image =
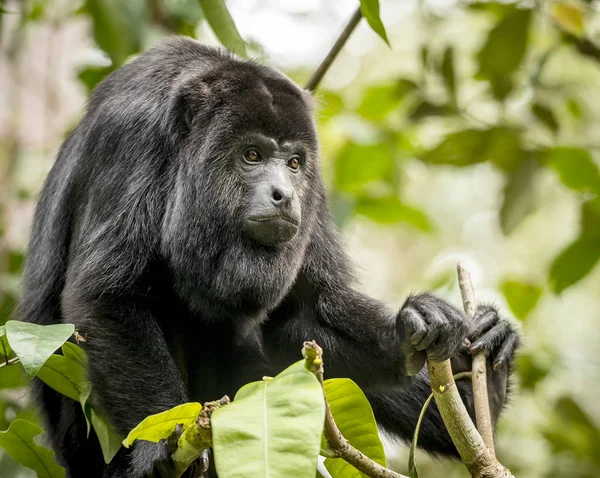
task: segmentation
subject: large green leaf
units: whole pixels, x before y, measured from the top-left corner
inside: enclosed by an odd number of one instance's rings
[[[37,374],[40,379],[49,386],[60,393],[76,401],[85,401],[89,395],[91,386],[86,377],[86,371],[80,362],[69,357],[55,354],[49,357]]]
[[[535,284],[512,280],[507,280],[502,283],[501,288],[509,306],[514,315],[521,320],[525,319],[537,304],[542,294],[542,288]]]
[[[30,376],[35,376],[46,361],[53,353],[63,345],[74,332],[74,325],[70,324],[57,324],[44,326],[26,322],[10,320],[6,324],[6,333],[8,341],[10,345],[25,369]]]
[[[194,422],[198,417],[202,409],[202,405],[196,402],[192,402],[177,406],[164,412],[152,415],[146,418],[141,422],[131,431],[123,442],[124,447],[129,447],[136,440],[143,440],[150,441],[155,443],[167,438],[174,432],[177,425],[184,427]]]
[[[224,0],[198,0],[202,8],[207,21],[221,44],[231,51],[242,57],[246,57],[246,44],[240,35],[230,14],[227,8]]]
[[[528,34],[531,16],[531,11],[526,9],[515,9],[512,13],[502,18],[499,22],[490,32],[486,42],[477,55],[479,67],[478,77],[489,80],[495,96],[500,99],[505,98],[510,91],[511,86],[508,81],[511,74],[519,67],[526,53]]]
[[[427,216],[421,211],[415,208],[402,203],[396,196],[386,196],[378,198],[360,198],[355,205],[355,212],[365,216],[374,221],[383,224],[389,224],[404,223],[409,224],[422,231],[426,232],[430,232],[434,229]]]
[[[232,403],[214,412],[211,418],[216,467],[220,478],[254,478],[259,477],[280,478],[314,478],[321,441],[325,412],[323,392],[317,378],[305,368],[305,361],[299,361],[286,369],[273,379],[252,383],[242,387]]]
[[[363,16],[367,21],[370,26],[373,30],[376,33],[389,45],[386,31],[382,21],[380,17],[380,9],[379,0],[361,0],[361,11]]]
[[[593,192],[600,195],[600,172],[598,167],[587,150],[574,148],[562,147],[558,147],[549,151],[547,155],[548,164],[556,170],[562,182],[568,187],[576,191],[585,192]]]
[[[26,420],[18,419],[12,422],[8,430],[0,433],[0,445],[12,459],[24,466],[35,471],[38,478],[64,478],[66,474],[64,469],[54,461],[54,452],[35,443],[34,437],[45,432],[42,428]]]
[[[387,466],[383,446],[379,436],[376,422],[370,404],[362,391],[352,380],[345,378],[325,380],[325,390],[330,409],[335,421],[343,436],[349,441],[351,445],[382,466]],[[367,476],[357,470],[341,458],[326,458],[325,466],[333,478],[358,478]]]
[[[390,146],[384,143],[364,144],[349,142],[342,150],[336,159],[335,166],[335,183],[338,190],[345,192],[355,192],[360,190],[370,183],[377,181],[389,182],[391,176],[394,170],[394,155]]]

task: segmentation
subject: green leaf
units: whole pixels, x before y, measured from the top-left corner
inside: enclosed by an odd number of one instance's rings
[[[477,55],[479,70],[477,76],[490,81],[495,97],[504,100],[511,88],[509,77],[520,65],[526,53],[531,11],[526,9],[515,9],[512,13],[503,18],[499,22],[490,32],[486,42]]]
[[[444,52],[441,67],[441,74],[445,84],[450,96],[451,103],[456,106],[456,77],[454,67],[454,58],[453,49],[450,45]]]
[[[5,361],[13,355],[13,352],[8,342],[6,335],[6,329],[4,325],[0,327],[0,362]]]
[[[12,422],[8,430],[0,433],[0,445],[13,460],[26,467],[35,471],[38,478],[64,478],[66,475],[65,470],[54,461],[54,452],[35,443],[34,437],[45,432],[42,428],[26,420],[18,419]]]
[[[559,128],[558,122],[552,110],[549,108],[537,102],[532,104],[531,109],[532,113],[536,116],[537,119],[553,132],[557,132]]]
[[[87,356],[81,347],[71,342],[65,342],[62,347],[62,351],[64,356],[76,362],[84,369],[84,374],[87,369]],[[78,389],[81,389],[79,397],[79,401],[81,405],[86,420],[88,437],[91,426],[91,411],[89,406],[86,405],[91,392],[91,384],[86,380],[86,384],[78,385]]]
[[[139,27],[142,23],[140,16],[135,14],[134,10],[136,2],[122,2],[118,0],[86,0],[85,7],[92,20],[94,37],[96,43],[110,58],[115,69],[124,64],[127,58],[131,55],[138,52],[140,48]]]
[[[380,17],[380,9],[379,0],[361,0],[361,11],[363,16],[367,21],[370,26],[374,32],[378,34],[386,43],[390,46],[384,26]]]
[[[589,273],[596,264],[600,258],[600,237],[596,236],[584,236],[579,237],[556,257],[551,266],[550,273],[550,285],[553,291],[558,294],[568,287],[579,281]]]
[[[500,223],[503,234],[508,235],[512,233],[526,216],[530,214],[534,208],[535,199],[533,187],[533,180],[536,173],[539,169],[539,162],[534,157],[529,157],[520,162],[517,166],[515,170],[508,173],[504,190],[504,196],[502,206],[500,212]]]
[[[518,354],[515,363],[515,369],[519,377],[520,389],[533,391],[538,383],[546,379],[556,367],[560,360],[555,353],[545,349],[535,349],[537,350]]]
[[[386,196],[378,198],[360,198],[355,207],[355,212],[381,224],[394,224],[402,222],[411,225],[424,232],[432,232],[434,229],[428,218],[422,211],[402,203],[396,196]]]
[[[74,325],[70,324],[57,324],[44,326],[26,322],[10,320],[6,324],[6,333],[8,341],[15,353],[19,358],[24,368],[31,377],[35,376],[46,361],[74,333]]]
[[[84,369],[87,365],[87,356],[84,351],[81,347],[73,343],[69,342],[65,342],[61,348],[63,355],[79,363]]]
[[[362,391],[352,380],[344,378],[326,380],[324,384],[327,400],[336,423],[342,434],[350,443],[354,447],[376,462],[385,467],[386,461],[384,450],[379,436],[376,422],[370,404]],[[325,466],[333,478],[342,477],[346,478],[367,477],[341,458],[326,458]]]
[[[3,367],[0,370],[0,390],[5,389],[11,389],[22,388],[27,386],[29,382],[28,378],[22,367],[17,364]],[[1,421],[1,414],[0,419]]]
[[[579,38],[583,37],[585,33],[585,22],[584,24],[585,14],[581,8],[575,4],[561,3],[553,4],[550,10],[552,18],[565,31]]]
[[[440,144],[422,156],[421,160],[427,163],[436,164],[447,164],[457,166],[467,166],[487,161],[493,162],[497,166],[504,170],[511,170],[521,158],[522,153],[519,131],[505,127],[494,127],[487,130],[470,129],[449,134]]]
[[[240,35],[230,14],[227,8],[224,0],[198,0],[203,11],[207,21],[221,44],[234,53],[242,57],[246,57],[246,44]]]
[[[593,192],[600,195],[600,172],[598,167],[587,150],[574,148],[560,147],[549,151],[547,156],[548,164],[555,169],[564,185],[576,191],[583,192]]]
[[[216,469],[220,478],[253,478],[257,477],[282,478],[314,478],[320,447],[325,414],[325,404],[322,389],[316,377],[306,369],[305,362],[301,360],[288,368],[272,379],[246,385],[238,392],[233,402],[213,413],[211,418]]]
[[[192,402],[177,406],[167,411],[152,415],[146,418],[141,422],[131,431],[123,442],[123,444],[127,449],[136,440],[143,440],[157,443],[161,440],[169,437],[174,431],[177,425],[187,426],[194,422],[198,417],[202,409],[202,405],[196,402]]]
[[[440,104],[435,104],[427,100],[421,100],[414,109],[409,115],[409,119],[413,121],[419,121],[427,117],[434,116],[446,116],[454,112],[448,105]]]
[[[525,320],[529,314],[536,306],[541,296],[543,288],[535,284],[512,280],[507,280],[502,283],[501,287],[502,291],[513,314],[521,320]]]
[[[122,445],[123,437],[117,433],[112,424],[92,407],[90,410],[90,418],[91,422],[100,444],[105,463],[110,463]]]
[[[86,377],[86,370],[79,362],[66,356],[58,355],[51,355],[46,362],[38,372],[37,375],[42,381],[55,390],[64,395],[76,401],[86,400],[89,395],[91,386]]]
[[[398,106],[407,95],[417,90],[418,86],[413,81],[401,79],[392,83],[372,86],[366,90],[357,112],[364,118],[371,121],[381,121],[390,113],[397,109]]]
[[[362,144],[349,142],[341,151],[335,161],[335,184],[338,190],[344,192],[355,192],[360,190],[370,183],[376,181],[380,181],[389,182],[395,167],[393,152],[389,145],[384,143]]]

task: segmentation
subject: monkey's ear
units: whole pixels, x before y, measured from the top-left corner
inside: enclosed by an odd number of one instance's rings
[[[203,116],[211,108],[210,101],[210,87],[199,78],[195,77],[186,79],[176,83],[168,100],[167,113],[164,117],[163,124],[166,131],[178,139],[190,132],[199,116]]]

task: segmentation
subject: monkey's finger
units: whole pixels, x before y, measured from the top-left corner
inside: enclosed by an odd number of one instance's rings
[[[427,357],[425,350],[419,352],[415,352],[407,356],[406,367],[406,371],[408,376],[412,376],[416,374],[421,371],[425,364]]]
[[[473,343],[469,349],[469,353],[474,354],[483,351],[488,355],[494,352],[497,347],[504,342],[507,337],[512,334],[508,323],[504,322],[500,322],[488,332]]]
[[[468,332],[468,337],[471,339],[476,339],[480,337],[487,332],[499,321],[499,317],[496,311],[492,309],[485,311],[480,315],[476,315],[473,319],[472,324]]]
[[[512,360],[514,354],[519,345],[519,339],[518,335],[513,333],[514,334],[509,335],[507,339],[503,344],[500,349],[494,361],[493,365],[493,369],[497,370],[505,363],[510,363]]]
[[[439,338],[441,331],[441,327],[434,325],[428,327],[427,333],[419,343],[415,347],[416,350],[425,350],[431,347],[434,342]]]
[[[410,334],[409,341],[414,346],[418,345],[423,338],[427,333],[427,326],[423,318],[417,311],[410,307],[406,307],[400,311],[399,318],[397,326],[398,332],[404,340],[406,334]]]

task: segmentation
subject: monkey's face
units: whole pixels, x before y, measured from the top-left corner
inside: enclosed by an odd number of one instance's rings
[[[236,172],[245,185],[246,197],[242,227],[244,233],[252,240],[265,245],[276,245],[290,241],[297,235],[302,220],[301,199],[306,173],[307,147],[300,141],[279,141],[266,135],[257,133],[248,136],[240,145],[235,163]]]

